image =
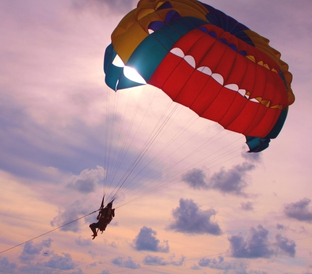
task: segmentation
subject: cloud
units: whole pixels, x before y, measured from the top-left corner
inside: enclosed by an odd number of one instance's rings
[[[66,207],[64,211],[60,212],[51,222],[51,225],[61,227],[60,230],[65,231],[79,232],[81,223],[74,221],[76,220],[83,215],[87,214],[88,210],[84,207],[83,206],[83,202],[77,201],[72,204]]]
[[[198,169],[194,169],[189,172],[185,174],[182,176],[182,180],[188,184],[190,186],[195,189],[207,189],[208,187],[207,183],[206,182],[206,176],[204,172],[202,170]]]
[[[277,224],[276,227],[278,230],[287,230],[287,226],[286,228],[285,226],[281,224]]]
[[[163,244],[160,244],[160,240],[159,240],[155,237],[157,234],[157,232],[145,226],[143,227],[142,227],[139,233],[135,239],[134,238],[133,244],[134,248],[139,251],[144,250],[146,250],[156,252],[169,252],[169,246],[168,241],[163,241]]]
[[[74,0],[72,1],[74,9],[75,8],[82,9],[82,8],[87,9],[85,8],[95,7],[105,9],[103,8],[108,7],[110,11],[123,14],[132,10],[135,6],[136,0],[117,0],[113,1],[107,0]]]
[[[210,189],[220,191],[221,193],[228,194],[247,196],[243,191],[248,185],[246,181],[246,177],[247,173],[255,168],[255,164],[247,162],[241,163],[243,164],[233,166],[230,170],[226,170],[223,168],[219,171],[213,174],[208,178],[202,170],[198,169],[194,169],[188,172],[182,176],[182,180],[188,184],[191,187],[198,190],[203,189],[209,190]]]
[[[250,171],[255,168],[254,164],[249,164],[251,163],[244,162],[243,164],[239,165],[237,165],[226,171],[224,168],[212,175],[209,181],[209,187],[211,188],[219,191],[226,194],[245,195],[243,191],[243,189],[247,187],[247,182],[245,181],[245,177],[247,172]]]
[[[251,227],[248,233],[248,235],[244,238],[242,234],[240,233],[229,237],[228,239],[230,243],[230,247],[231,251],[233,257],[240,258],[267,258],[271,257],[274,253],[274,251],[268,247],[269,242],[268,241],[268,237],[269,231],[262,226],[258,224],[257,228]]]
[[[71,274],[84,274],[84,273],[79,267],[78,269],[70,273]]]
[[[200,259],[198,263],[193,265],[190,269],[196,270],[200,270],[201,268],[208,267],[212,269],[223,270],[222,274],[223,273],[247,274],[266,274],[266,272],[251,271],[247,271],[247,265],[245,262],[236,260],[230,262],[226,262],[222,256],[217,257],[219,258],[210,258],[204,257]]]
[[[248,211],[252,211],[254,210],[253,205],[253,203],[249,201],[245,202],[247,203],[242,202],[241,205],[241,209]]]
[[[242,157],[246,159],[248,162],[252,162],[257,163],[261,162],[261,153],[242,153]]]
[[[126,258],[126,259],[123,257],[118,257],[114,259],[113,258],[112,263],[120,267],[123,267],[133,269],[138,269],[140,268],[140,264],[135,263],[132,259],[131,257]]]
[[[282,236],[281,234],[277,234],[275,237],[276,241],[277,241],[277,245],[280,250],[283,253],[290,256],[290,257],[294,257],[296,253],[296,245],[294,241]]]
[[[36,255],[39,255],[44,248],[48,248],[51,247],[52,240],[50,238],[46,240],[43,240],[41,243],[35,244],[31,241],[24,244],[23,250],[20,256],[19,257],[20,260],[24,262],[33,260],[34,258],[35,260]]]
[[[76,265],[72,260],[71,255],[67,253],[63,253],[63,255],[62,256],[55,254],[51,257],[49,261],[45,262],[44,265],[51,268],[63,270],[70,270],[75,268],[76,266]]]
[[[146,265],[153,265],[164,266],[169,265],[180,266],[184,263],[185,259],[186,258],[182,256],[180,260],[178,261],[174,261],[174,256],[172,257],[168,260],[166,260],[162,257],[156,256],[151,256],[149,255],[144,258],[143,263]]]
[[[78,176],[74,175],[71,176],[68,181],[68,187],[82,193],[87,193],[94,192],[95,190],[96,184],[99,184],[101,180],[105,179],[105,172],[104,168],[100,166],[96,166],[96,169],[86,169],[81,172]]]
[[[1,258],[0,259],[0,273],[13,273],[13,272],[16,268],[16,264],[14,263],[10,263],[7,258],[3,257]]]
[[[82,239],[82,237],[80,236],[75,240],[77,241],[75,241],[77,245],[82,246],[90,246],[92,244],[92,240],[90,239]]]
[[[297,202],[288,204],[285,205],[283,210],[285,215],[290,218],[296,219],[296,220],[308,222],[312,222],[312,210],[308,208],[309,204],[310,204],[311,200],[307,198],[303,198],[303,199]]]
[[[206,258],[201,258],[198,264],[201,267],[208,267],[213,269],[217,269],[224,270],[232,269],[233,267],[230,262],[225,262],[223,257],[221,256],[217,257],[219,258],[212,258],[214,259]]]
[[[163,257],[153,256],[148,255],[148,256],[145,257],[143,263],[147,265],[155,265],[164,266],[168,264]]]
[[[178,207],[171,212],[174,218],[174,222],[170,224],[168,228],[175,231],[184,233],[197,234],[206,234],[221,235],[221,230],[218,224],[211,221],[210,218],[218,213],[214,209],[204,210],[200,210],[196,203],[194,203],[192,199],[188,200],[180,199],[179,203],[179,207]]]
[[[227,239],[230,241],[231,249],[232,256],[238,258],[268,258],[274,255],[276,256],[279,254],[288,255],[286,256],[294,257],[296,253],[296,245],[294,241],[289,239],[285,237],[280,234],[276,234],[275,239],[276,239],[276,243],[270,243],[268,239],[269,231],[262,226],[258,224],[257,228],[251,227],[245,239],[241,233],[230,237]],[[276,246],[278,249],[271,248],[269,246]]]
[[[232,256],[238,258],[268,258],[274,255],[276,256],[279,254],[288,255],[286,256],[294,257],[296,253],[296,245],[294,241],[289,239],[285,237],[280,234],[276,234],[275,238],[277,243],[270,243],[268,240],[268,235],[269,231],[264,228],[260,225],[256,228],[250,228],[249,232],[245,240],[241,233],[230,237],[229,240],[231,244],[231,248]],[[278,249],[269,248],[269,246],[276,246]]]

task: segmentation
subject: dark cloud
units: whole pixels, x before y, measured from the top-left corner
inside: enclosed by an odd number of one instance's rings
[[[84,273],[80,268],[70,273],[71,274],[84,274]]]
[[[200,270],[201,269],[197,264],[193,264],[193,266],[191,266],[191,269],[194,270]]]
[[[258,224],[257,228],[251,227],[247,235],[244,239],[243,234],[239,233],[237,235],[231,236],[228,239],[230,243],[230,247],[231,251],[233,257],[240,258],[267,258],[271,257],[274,253],[274,251],[268,247],[268,237],[269,231],[262,226]]]
[[[51,274],[55,273],[54,269],[48,267],[43,265],[42,264],[37,262],[38,263],[32,264],[22,265],[18,270],[16,273],[31,274],[40,273]]]
[[[297,202],[288,204],[285,205],[283,210],[286,216],[290,218],[296,219],[296,220],[308,222],[312,222],[312,210],[308,208],[309,204],[310,204],[311,200],[307,198],[305,198]]]
[[[271,244],[268,239],[269,231],[262,226],[258,224],[257,228],[251,227],[245,239],[241,233],[230,237],[227,239],[230,241],[231,249],[232,256],[238,258],[268,258],[274,255],[276,256],[280,254],[286,255],[291,257],[295,257],[296,249],[295,251],[296,246],[295,242],[285,237],[280,234],[276,234],[275,238],[276,242]],[[277,249],[273,247],[277,247]]]
[[[13,273],[13,272],[16,268],[16,264],[14,263],[10,263],[7,258],[3,257],[1,258],[0,259],[0,273]]]
[[[252,211],[254,210],[253,203],[249,201],[245,202],[247,203],[242,202],[241,205],[241,209],[248,211]]]
[[[68,187],[82,193],[87,193],[94,192],[95,190],[96,185],[100,183],[100,181],[104,179],[105,175],[105,171],[103,167],[97,165],[96,169],[86,169],[81,172],[78,176],[74,175],[71,176],[68,181]]]
[[[185,259],[185,257],[182,257],[179,261],[175,261],[173,257],[168,260],[167,260],[162,257],[156,256],[151,256],[149,255],[144,258],[143,263],[146,265],[155,265],[164,266],[169,265],[180,266],[184,263]]]
[[[278,248],[285,254],[291,256],[289,257],[294,257],[296,252],[296,245],[294,241],[282,236],[281,234],[277,234],[275,237],[277,244]]]
[[[179,207],[178,207],[171,212],[174,218],[174,222],[170,224],[168,228],[175,231],[184,233],[197,234],[203,234],[208,233],[206,234],[221,235],[221,230],[218,224],[211,221],[211,217],[218,213],[213,209],[205,210],[200,210],[196,203],[194,203],[192,199],[188,200],[180,199],[179,203]]]
[[[44,248],[49,248],[51,245],[52,240],[50,239],[46,239],[48,240],[43,240],[41,243],[35,244],[31,241],[24,244],[23,250],[20,256],[19,257],[20,260],[24,262],[33,260],[36,256],[40,254]]]
[[[247,196],[246,195],[243,190],[247,187],[246,177],[247,173],[255,168],[255,166],[253,163],[245,162],[240,165],[233,166],[231,169],[227,170],[223,168],[219,171],[213,174],[208,178],[202,170],[198,169],[194,169],[188,172],[182,176],[182,180],[188,184],[191,187],[195,189],[213,189],[225,194],[230,194]]]
[[[223,167],[219,172],[218,172],[212,175],[209,181],[209,184],[210,188],[214,189],[226,194],[245,195],[243,191],[243,189],[247,187],[247,182],[245,181],[245,177],[247,172],[252,170],[255,166],[252,164],[246,162],[240,165],[237,165],[226,171]]]
[[[144,257],[143,263],[146,265],[155,265],[164,266],[168,264],[163,257],[153,256],[149,256],[151,255]]]
[[[278,230],[287,230],[287,226],[286,228],[285,226],[281,224],[277,224],[276,227]]]
[[[140,264],[135,263],[132,259],[131,257],[126,258],[126,259],[123,257],[118,257],[114,259],[113,258],[112,263],[120,267],[123,267],[131,269],[138,269],[140,268]]]
[[[225,262],[223,257],[221,256],[217,257],[219,258],[212,258],[214,259],[206,258],[201,258],[199,262],[198,263],[199,266],[204,267],[208,267],[213,269],[217,269],[224,270],[232,269],[233,267],[230,262]]]
[[[159,240],[155,237],[157,234],[157,232],[145,226],[143,227],[142,227],[139,233],[133,242],[133,246],[137,251],[146,250],[156,252],[169,252],[169,248],[168,241],[163,241],[163,244],[160,244],[160,240]]]
[[[247,274],[268,274],[265,272],[252,271],[247,271],[248,267],[248,266],[245,262],[237,260],[234,260],[230,262],[226,262],[224,258],[221,256],[217,257],[219,258],[210,258],[204,257],[200,259],[198,263],[193,265],[191,268],[193,270],[200,270],[201,268],[205,268],[209,267],[210,269],[223,270],[222,273],[226,273]]]
[[[182,180],[191,186],[192,188],[197,189],[207,189],[208,187],[206,181],[206,176],[204,172],[202,170],[198,169],[194,169],[189,172],[185,174],[182,176]]]
[[[55,254],[51,257],[49,261],[45,262],[44,265],[51,268],[62,270],[70,270],[75,268],[76,266],[76,265],[72,260],[71,255],[67,253],[62,253],[64,254],[60,256],[60,255]]]

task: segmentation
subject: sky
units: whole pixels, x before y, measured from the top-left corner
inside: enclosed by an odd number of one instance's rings
[[[305,274],[312,273],[312,212],[311,159],[312,149],[309,143],[312,130],[311,122],[312,116],[308,102],[312,100],[310,91],[312,67],[312,39],[309,31],[312,27],[312,2],[308,0],[290,1],[204,0],[209,4],[233,17],[270,40],[270,45],[282,53],[282,60],[288,63],[293,77],[292,88],[296,97],[295,103],[290,106],[288,118],[280,135],[270,143],[270,147],[259,154],[249,154],[243,136],[227,132],[216,124],[199,118],[188,110],[173,103],[157,89],[146,86],[115,92],[104,83],[103,60],[105,49],[110,43],[110,35],[123,16],[137,5],[135,0],[67,0],[43,1],[39,0],[11,1],[0,0],[0,186],[0,273],[102,274],[123,273],[234,273],[244,274],[293,273]],[[104,193],[106,202],[115,197],[116,216],[105,232],[92,240],[89,224],[96,221],[96,215]]]

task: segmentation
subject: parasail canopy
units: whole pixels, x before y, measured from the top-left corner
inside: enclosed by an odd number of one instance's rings
[[[291,87],[292,76],[288,69],[288,65],[280,59],[281,53],[269,46],[269,40],[263,37],[224,13],[208,5],[195,0],[175,0],[165,1],[141,0],[135,9],[126,15],[120,22],[112,34],[111,38],[112,42],[106,49],[104,62],[105,80],[106,84],[114,90],[118,90],[145,84],[153,85],[167,94],[172,100],[189,108],[201,117],[217,122],[226,129],[245,135],[250,151],[255,152],[261,151],[268,147],[271,138],[276,138],[282,128],[286,118],[289,106],[294,102],[294,97]]]

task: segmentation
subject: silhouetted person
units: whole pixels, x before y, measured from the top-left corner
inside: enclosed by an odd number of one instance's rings
[[[98,222],[90,224],[89,226],[93,233],[92,238],[93,236],[92,241],[97,235],[97,229],[99,229],[103,234],[103,232],[106,228],[106,227],[111,221],[115,215],[115,209],[112,208],[112,206],[113,202],[111,202],[104,208],[100,209],[100,211],[97,217]]]

